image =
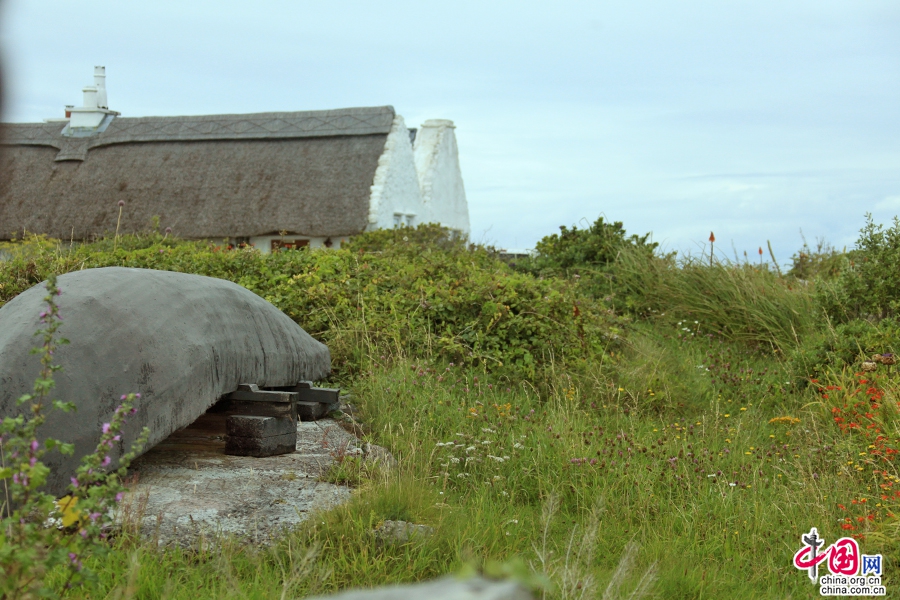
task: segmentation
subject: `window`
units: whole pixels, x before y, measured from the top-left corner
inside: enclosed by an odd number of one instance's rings
[[[398,212],[394,214],[394,227],[413,227],[414,225],[415,214],[411,213],[404,213]]]
[[[271,250],[274,251],[289,249],[298,249],[309,245],[309,239],[273,239],[271,242]]]

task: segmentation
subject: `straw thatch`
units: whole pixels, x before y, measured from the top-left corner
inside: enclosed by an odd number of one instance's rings
[[[370,188],[395,115],[392,106],[327,111],[186,117],[115,118],[105,131],[86,138],[63,135],[63,123],[4,125],[0,188],[0,240],[24,230],[65,239],[85,239],[115,231],[120,199],[125,202],[119,233],[145,231],[156,215],[162,228],[171,227],[176,235],[191,238],[247,237],[284,231],[305,236],[341,236],[363,232],[368,222]]]

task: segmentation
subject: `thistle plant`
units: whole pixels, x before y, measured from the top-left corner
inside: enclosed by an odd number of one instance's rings
[[[41,460],[48,451],[73,454],[74,446],[51,437],[39,441],[38,430],[46,422],[48,408],[69,412],[75,409],[74,403],[50,399],[55,386],[54,375],[61,367],[52,363],[58,345],[69,343],[56,335],[62,321],[56,299],[61,294],[54,275],[47,280],[46,308],[40,315],[42,326],[36,333],[42,343],[31,352],[40,355],[41,371],[33,386],[33,392],[18,398],[17,405],[24,408],[19,416],[6,416],[0,424],[0,481],[3,495],[0,501],[0,565],[4,574],[0,581],[0,599],[55,597],[55,592],[47,583],[48,573],[64,573],[65,587],[93,581],[95,577],[82,565],[82,557],[106,550],[105,540],[113,523],[116,504],[122,499],[124,488],[121,481],[130,462],[142,448],[149,432],[146,427],[129,452],[122,456],[115,471],[106,470],[112,462],[111,451],[121,439],[121,431],[127,417],[135,412],[133,405],[139,394],[125,395],[109,423],[104,423],[100,441],[94,452],[84,457],[69,486],[69,494],[60,500],[41,490],[51,471]]]

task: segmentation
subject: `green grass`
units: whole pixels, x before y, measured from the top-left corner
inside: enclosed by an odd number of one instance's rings
[[[626,290],[640,317],[629,322],[583,294],[603,284],[513,273],[480,250],[471,255],[457,244],[445,250],[384,249],[377,253],[283,253],[266,259],[247,252],[227,252],[153,237],[120,240],[118,254],[86,246],[68,254],[43,246],[0,267],[0,298],[8,299],[50,271],[113,264],[193,271],[233,279],[259,292],[300,321],[314,319],[340,355],[340,383],[351,390],[372,442],[389,448],[399,462],[398,470],[372,469],[346,458],[325,479],[357,486],[350,503],[315,516],[270,547],[251,547],[238,540],[220,540],[214,549],[162,550],[125,534],[114,541],[111,555],[88,562],[100,578],[90,598],[285,598],[477,571],[522,579],[547,598],[643,596],[666,598],[784,598],[816,595],[806,576],[790,564],[802,534],[815,526],[829,543],[849,533],[859,536],[864,553],[884,552],[887,588],[898,585],[897,470],[893,463],[898,438],[896,371],[864,383],[853,371],[832,372],[819,382],[804,386],[806,373],[782,357],[818,327],[811,290],[753,266],[682,264],[661,259],[643,267],[620,253],[615,284]],[[400,545],[376,545],[370,532],[388,518],[434,526],[435,535]]]
[[[354,587],[420,580],[471,568],[546,575],[552,584],[547,597],[600,597],[624,554],[633,553],[634,565],[623,578],[620,591],[629,593],[647,572],[655,575],[651,592],[663,598],[777,598],[810,596],[810,581],[790,564],[801,535],[814,525],[829,542],[846,533],[840,526],[847,514],[837,506],[865,496],[873,498],[871,470],[846,470],[846,463],[859,461],[858,447],[835,428],[813,389],[786,391],[783,366],[773,358],[741,351],[739,346],[703,337],[653,336],[650,331],[616,362],[579,378],[559,372],[543,397],[529,385],[509,386],[481,372],[405,357],[386,358],[358,379],[353,390],[375,442],[389,447],[401,464],[399,471],[369,473],[347,505],[317,516],[271,548],[253,549],[233,541],[214,552],[157,551],[141,544],[125,543],[101,565],[102,591],[113,599],[132,573],[136,598],[255,598],[290,597]],[[435,526],[434,537],[395,547],[376,547],[369,532],[386,519],[400,519]],[[697,367],[713,350],[732,360],[743,380]],[[665,382],[671,375],[690,382],[694,390],[644,386],[646,380]],[[634,375],[649,348],[663,358],[644,375]],[[798,424],[769,424],[771,417],[794,416]],[[872,553],[884,546],[875,539],[863,542],[864,551]],[[616,384],[620,374],[637,387]],[[859,533],[880,524],[867,521]],[[887,583],[896,564],[889,559]]]

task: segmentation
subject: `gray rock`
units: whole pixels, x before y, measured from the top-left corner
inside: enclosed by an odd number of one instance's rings
[[[425,525],[409,523],[404,521],[385,520],[382,525],[377,528],[372,532],[378,544],[383,544],[404,543],[414,540],[422,540],[434,534],[434,528]]]
[[[67,414],[52,410],[39,434],[75,444],[75,454],[67,458],[56,453],[46,455],[52,471],[47,490],[62,495],[82,456],[96,448],[102,424],[109,421],[123,394],[138,392],[142,395],[124,433],[125,444],[136,437],[143,426],[151,428],[148,449],[180,427],[187,426],[223,396],[237,389],[240,383],[254,383],[265,387],[291,386],[302,380],[320,380],[330,372],[329,350],[271,304],[235,283],[203,276],[152,270],[111,267],[74,272],[58,277],[62,295],[57,299],[64,321],[59,333],[72,342],[59,348],[54,361],[64,369],[57,373],[53,398],[74,402],[78,411]],[[0,418],[21,412],[15,399],[31,390],[40,368],[38,357],[31,354],[46,292],[43,283],[24,292],[0,308]]]
[[[296,434],[296,423],[289,418],[283,418],[240,415],[231,415],[226,418],[226,435],[230,436],[263,438],[287,434]]]
[[[243,437],[230,435],[226,437],[225,453],[229,455],[257,457],[266,457],[286,454],[295,451],[297,439],[296,432],[266,437]],[[289,418],[284,420],[291,422]]]
[[[364,443],[363,453],[366,461],[389,470],[395,469],[398,465],[397,461],[391,453],[386,448],[370,443]]]
[[[266,544],[287,529],[291,529],[320,510],[326,510],[349,500],[351,495],[350,487],[323,482],[321,478],[334,463],[337,450],[353,446],[356,440],[331,420],[298,423],[295,453],[260,458],[226,455],[225,450],[225,421],[222,415],[208,413],[190,426],[178,431],[136,460],[129,471],[129,491],[121,505],[118,520],[123,527],[139,531],[142,536],[163,546],[174,545],[195,548],[216,546],[220,534],[233,535],[254,543]]]
[[[526,588],[513,581],[493,581],[478,577],[464,581],[447,577],[429,582],[405,585],[390,586],[368,590],[356,590],[344,592],[329,596],[320,596],[306,600],[395,600],[400,598],[414,600],[533,600],[533,596]]]

